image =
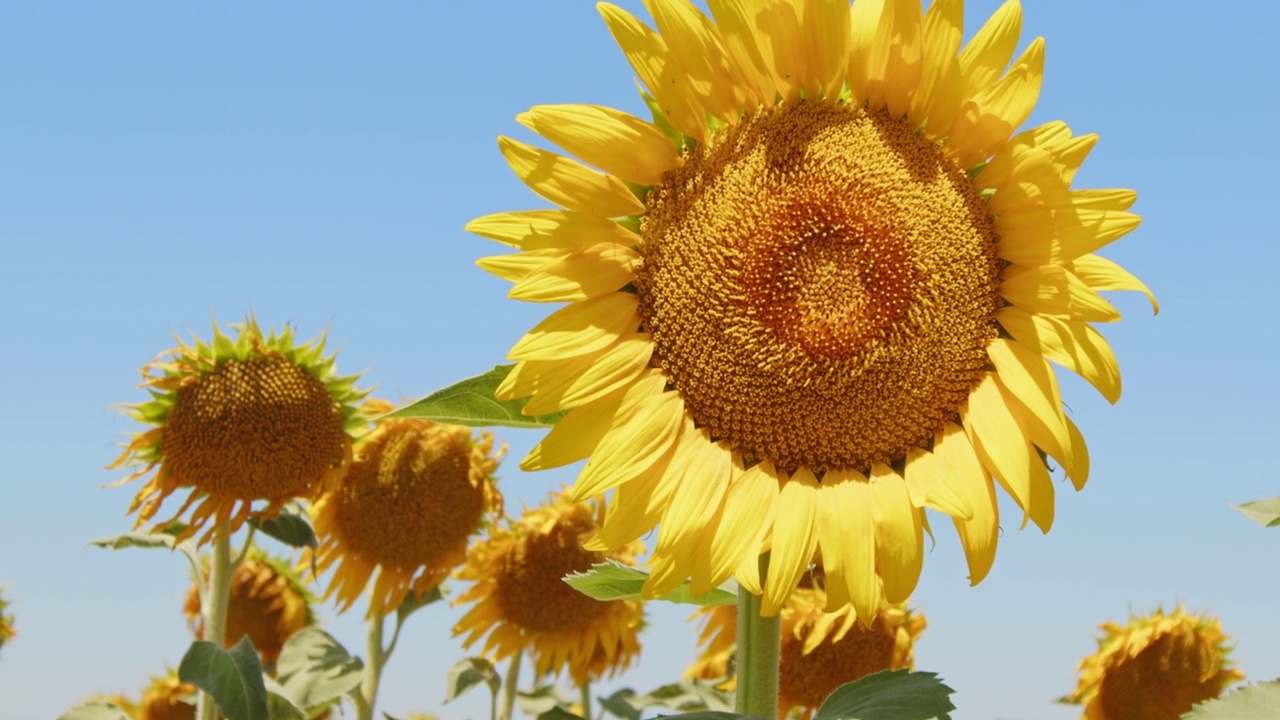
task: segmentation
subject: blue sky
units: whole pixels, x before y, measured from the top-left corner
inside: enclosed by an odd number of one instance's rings
[[[627,66],[589,1],[500,2],[485,3],[5,3],[0,9],[0,374],[7,380],[0,426],[0,578],[22,634],[0,654],[0,691],[7,719],[51,718],[91,693],[133,691],[180,658],[189,640],[180,608],[187,581],[182,560],[156,551],[107,553],[85,542],[130,528],[124,512],[134,489],[100,489],[118,475],[104,470],[129,424],[114,404],[140,400],[138,367],[171,344],[170,331],[208,335],[211,315],[230,322],[252,309],[264,324],[291,322],[307,337],[328,327],[344,371],[362,370],[383,398],[410,399],[490,367],[546,309],[506,300],[506,287],[474,267],[475,259],[501,249],[460,229],[473,216],[546,206],[507,170],[494,142],[500,133],[530,139],[513,117],[535,103],[590,102],[643,113]],[[1073,688],[1073,666],[1090,650],[1096,623],[1179,602],[1220,615],[1242,669],[1255,681],[1280,676],[1280,618],[1274,613],[1276,532],[1255,527],[1227,504],[1280,493],[1270,443],[1280,392],[1276,371],[1279,251],[1273,226],[1278,152],[1268,125],[1277,116],[1274,47],[1280,12],[1274,5],[1025,0],[1024,40],[1047,36],[1047,80],[1032,124],[1058,118],[1103,138],[1075,182],[1079,187],[1134,187],[1144,225],[1105,253],[1144,279],[1163,302],[1156,319],[1140,295],[1116,298],[1126,320],[1105,329],[1124,370],[1124,398],[1113,408],[1082,382],[1062,374],[1065,399],[1090,443],[1094,471],[1083,493],[1059,484],[1058,519],[1050,535],[1006,525],[994,571],[972,589],[954,536],[942,522],[914,601],[930,620],[916,653],[918,668],[937,671],[958,691],[956,720],[1065,719],[1079,712],[1049,702]],[[481,698],[441,708],[445,668],[463,654],[448,634],[457,613],[438,607],[413,617],[384,678],[381,708],[396,714],[422,709],[453,720],[486,714]],[[612,684],[646,690],[669,680],[692,656],[688,608],[653,605],[640,667]],[[512,510],[573,479],[572,470],[525,475],[511,461],[500,472]],[[353,649],[364,645],[359,621],[324,610],[325,626]],[[540,433],[501,430],[515,460],[536,443]],[[967,30],[972,33],[999,2],[969,0]]]

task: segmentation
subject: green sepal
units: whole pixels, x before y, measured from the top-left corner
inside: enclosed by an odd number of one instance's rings
[[[434,392],[415,402],[385,415],[381,418],[419,418],[472,427],[500,426],[520,428],[551,428],[564,416],[563,412],[537,416],[524,415],[522,411],[528,398],[500,401],[494,397],[494,392],[515,366],[511,365],[499,365],[484,374],[463,380]]]
[[[600,601],[625,600],[647,600],[641,594],[641,590],[649,575],[644,571],[624,565],[613,559],[593,565],[590,571],[567,574],[563,580],[573,588],[586,595]],[[687,582],[656,599],[673,603],[703,605],[732,605],[737,603],[737,591],[732,580],[705,594],[696,595],[691,592]]]

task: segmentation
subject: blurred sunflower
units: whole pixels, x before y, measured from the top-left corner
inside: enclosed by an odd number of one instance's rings
[[[781,628],[779,695],[780,717],[787,717],[794,711],[807,720],[836,688],[869,674],[889,669],[912,668],[914,644],[925,627],[925,617],[900,606],[883,606],[870,624],[859,623],[851,604],[830,613],[824,612],[826,600],[823,590],[802,583],[786,601],[781,610]],[[715,606],[702,608],[693,616],[706,618],[698,641],[703,648],[699,658],[686,670],[685,677],[712,680],[730,677],[721,687],[728,689],[737,685],[728,667],[736,647],[736,606]]]
[[[631,600],[599,601],[584,595],[561,580],[567,574],[585,571],[607,559],[634,566],[636,553],[643,550],[641,543],[627,543],[606,554],[582,548],[581,539],[598,528],[605,509],[604,503],[574,504],[563,493],[554,494],[546,505],[527,510],[509,529],[490,525],[488,537],[469,548],[467,564],[456,574],[461,579],[475,582],[456,602],[475,602],[453,629],[455,635],[467,634],[463,644],[468,648],[487,635],[482,652],[496,662],[522,650],[530,652],[538,676],[567,669],[578,686],[628,667],[640,650],[638,635],[642,625],[643,604]]]
[[[501,516],[503,499],[492,477],[506,448],[494,449],[494,438],[486,432],[474,438],[469,428],[416,419],[386,419],[359,440],[355,460],[344,478],[327,483],[310,508],[319,542],[314,554],[317,574],[335,569],[324,597],[336,595],[340,610],[346,611],[370,583],[376,571],[368,617],[379,617],[398,608],[411,590],[418,597],[436,588],[466,557],[467,539],[496,515]],[[371,400],[363,406],[370,416],[383,414],[395,408],[388,402]],[[304,556],[303,565],[310,562],[310,551]]]
[[[1227,685],[1245,678],[1242,672],[1229,666],[1227,636],[1222,632],[1219,620],[1206,615],[1193,617],[1180,607],[1167,616],[1161,608],[1149,616],[1133,616],[1127,626],[1109,622],[1101,625],[1104,635],[1098,641],[1098,651],[1081,662],[1077,669],[1080,676],[1077,687],[1065,701],[1084,705],[1083,720],[1176,720],[1198,703],[1219,696]]]
[[[709,0],[710,19],[686,0],[647,0],[658,30],[609,3],[599,4],[604,20],[643,84],[653,123],[598,105],[538,105],[517,119],[579,160],[502,137],[498,143],[511,168],[531,189],[563,209],[500,213],[473,220],[467,229],[522,251],[479,261],[483,268],[514,283],[512,299],[566,304],[530,330],[508,353],[518,363],[497,392],[499,399],[532,396],[525,413],[570,412],[521,465],[542,470],[589,458],[570,496],[576,501],[617,488],[612,509],[591,547],[616,547],[660,526],[645,593],[656,597],[691,577],[694,592],[706,592],[734,574],[774,615],[818,551],[827,559],[829,610],[851,601],[864,618],[911,595],[921,567],[923,506],[953,517],[976,584],[994,561],[998,522],[993,477],[1044,532],[1054,520],[1054,490],[1045,456],[1056,461],[1079,489],[1089,473],[1086,444],[1064,410],[1051,360],[1080,374],[1114,403],[1121,384],[1113,352],[1091,323],[1117,321],[1121,314],[1097,291],[1148,289],[1134,276],[1094,252],[1138,226],[1131,190],[1071,190],[1071,180],[1097,139],[1055,121],[1009,137],[1030,115],[1042,84],[1044,44],[1039,38],[1014,57],[1022,20],[1018,0],[1007,1],[961,50],[963,1],[935,0],[924,13],[918,0]],[[757,557],[771,550],[762,588]]]
[[[153,519],[165,499],[182,487],[191,490],[180,510],[162,526],[177,520],[193,507],[181,537],[189,537],[213,521],[199,542],[204,542],[225,525],[227,534],[234,533],[252,513],[265,518],[277,514],[287,501],[310,495],[323,480],[341,475],[351,454],[350,432],[362,423],[354,405],[366,393],[353,388],[358,376],[338,376],[334,371],[335,355],[324,356],[324,337],[297,344],[291,327],[264,336],[254,317],[230,326],[237,332],[234,341],[214,325],[211,344],[196,338],[193,345],[180,344],[143,367],[144,383],[153,399],[128,407],[131,418],[155,428],[136,434],[110,468],[142,466],[115,486],[155,472],[133,500],[128,512],[138,512],[137,527]],[[252,503],[261,500],[269,504],[255,514]]]
[[[248,636],[267,667],[274,666],[286,641],[295,633],[315,622],[311,606],[316,601],[287,562],[254,549],[237,567],[231,579],[228,601],[224,644],[227,649],[234,647],[244,635]],[[193,584],[188,593],[183,609],[192,630],[197,638],[203,638],[204,619],[198,587]]]
[[[16,631],[14,627],[14,619],[11,612],[5,612],[10,604],[0,594],[0,649],[10,640],[16,636]]]
[[[152,678],[151,684],[143,691],[142,698],[133,710],[136,720],[194,720],[196,716],[196,697],[197,689],[193,684],[181,682],[178,677],[176,671],[171,670],[168,674]]]

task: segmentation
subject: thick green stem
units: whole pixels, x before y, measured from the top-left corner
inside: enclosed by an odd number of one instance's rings
[[[591,693],[589,680],[584,680],[580,686],[582,711],[581,717],[585,720],[590,720],[591,716]]]
[[[383,638],[384,616],[377,615],[368,620],[366,655],[364,659],[364,673],[357,705],[357,720],[373,720],[380,680],[380,676],[388,654],[383,647]]]
[[[777,615],[768,618],[760,616],[761,598],[740,587],[738,591],[737,620],[737,675],[736,710],[740,715],[772,719],[777,718],[780,645],[780,622]],[[761,577],[763,582],[767,556],[761,557]]]
[[[219,530],[213,542],[213,551],[204,608],[204,640],[211,642],[221,649],[225,644],[226,619],[231,577],[235,567],[231,564],[230,536],[225,527]],[[216,703],[208,693],[201,692],[198,701],[198,720],[215,720],[217,713]]]
[[[503,690],[497,720],[511,720],[514,705],[517,692],[518,677],[523,654],[523,650],[519,648],[511,658],[503,684]]]

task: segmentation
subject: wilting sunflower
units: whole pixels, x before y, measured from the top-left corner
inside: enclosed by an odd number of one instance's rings
[[[517,176],[561,209],[498,213],[472,221],[467,229],[522,251],[483,260],[482,267],[514,283],[511,298],[565,304],[528,332],[508,353],[518,363],[497,392],[500,399],[532,396],[525,413],[570,412],[521,464],[532,471],[589,459],[572,492],[575,501],[617,489],[609,517],[590,547],[616,547],[659,527],[646,594],[659,595],[689,577],[702,593],[734,575],[773,615],[819,551],[826,560],[830,610],[852,601],[864,618],[911,595],[922,563],[923,506],[953,517],[976,584],[994,560],[998,523],[993,477],[1044,532],[1054,519],[1050,457],[1079,488],[1089,474],[1086,444],[1064,410],[1051,361],[1079,373],[1112,402],[1121,393],[1116,358],[1092,323],[1117,321],[1121,315],[1098,291],[1147,289],[1118,265],[1092,253],[1138,226],[1131,190],[1072,190],[1071,180],[1096,140],[1055,121],[1009,137],[1031,114],[1042,80],[1044,42],[1038,38],[1014,58],[1022,10],[1009,0],[961,50],[963,2],[935,0],[924,13],[918,0],[709,0],[710,19],[685,0],[648,0],[657,30],[609,3],[599,5],[607,25],[644,85],[654,122],[588,104],[537,106],[517,119],[581,161],[503,137],[498,144]],[[756,558],[771,550],[763,584]]]
[[[10,640],[17,635],[14,626],[14,619],[12,613],[6,612],[9,604],[0,594],[0,649]]]
[[[496,662],[522,649],[530,653],[538,674],[558,673],[565,667],[578,685],[627,668],[640,651],[638,636],[642,623],[642,603],[628,600],[598,601],[578,592],[561,580],[567,574],[585,571],[607,559],[634,566],[636,553],[643,550],[641,543],[626,543],[606,554],[582,548],[581,538],[597,530],[605,509],[604,503],[573,504],[561,493],[552,496],[548,504],[528,510],[509,529],[490,525],[488,537],[469,548],[467,564],[457,573],[459,578],[475,582],[456,602],[475,603],[452,630],[456,636],[467,632],[463,645],[468,648],[487,635],[482,652]]]
[[[141,699],[135,707],[135,719],[140,720],[194,720],[196,716],[196,687],[179,679],[176,672],[171,670],[168,674],[152,678],[152,682],[144,691]]]
[[[336,568],[324,597],[336,595],[341,610],[347,609],[367,587],[375,571],[378,576],[372,592],[369,617],[381,616],[398,608],[411,590],[417,597],[438,587],[450,572],[466,560],[467,539],[501,511],[503,499],[492,477],[506,448],[494,449],[494,438],[486,432],[474,438],[469,428],[416,419],[385,419],[358,443],[356,458],[345,477],[326,484],[311,510],[319,542],[315,555],[317,573]],[[394,406],[383,401],[366,402],[366,413],[376,415],[391,411]]]
[[[1227,637],[1222,631],[1219,620],[1208,616],[1192,616],[1180,607],[1167,616],[1161,609],[1146,617],[1132,617],[1127,627],[1112,622],[1100,625],[1104,635],[1098,641],[1098,651],[1081,662],[1077,670],[1080,674],[1077,689],[1066,698],[1067,702],[1085,705],[1083,720],[1176,720],[1198,703],[1219,696],[1226,686],[1244,678],[1242,671],[1229,667]]]
[[[232,325],[237,337],[233,340],[214,325],[211,344],[196,338],[193,345],[180,344],[143,367],[144,383],[153,399],[128,408],[132,418],[155,428],[135,435],[111,468],[142,466],[115,486],[156,471],[132,501],[129,512],[138,512],[138,527],[154,518],[165,499],[182,487],[191,490],[180,510],[166,524],[180,518],[194,505],[182,535],[188,537],[213,520],[201,543],[224,525],[231,534],[252,514],[255,500],[269,503],[257,515],[269,518],[291,499],[310,495],[324,479],[341,475],[351,454],[350,432],[362,423],[354,405],[365,393],[354,388],[357,376],[338,376],[334,371],[335,355],[324,356],[324,336],[297,344],[292,327],[264,336],[254,318]]]
[[[850,604],[832,613],[825,612],[826,594],[820,589],[808,587],[803,582],[786,601],[781,610],[782,631],[780,652],[779,715],[786,718],[795,709],[802,718],[810,718],[830,693],[840,686],[872,673],[888,669],[913,668],[913,645],[925,627],[925,617],[900,605],[882,607],[869,625],[857,622],[857,615]],[[729,664],[735,650],[736,630],[736,606],[703,607],[694,615],[706,618],[699,640],[703,648],[699,658],[685,672],[686,677],[713,680],[730,676]],[[731,677],[722,687],[728,688],[737,684]]]
[[[224,644],[230,650],[247,634],[266,666],[274,665],[285,643],[291,636],[314,622],[312,606],[315,600],[286,561],[272,557],[255,549],[237,566],[230,583]],[[204,618],[198,588],[193,584],[189,591],[183,608],[192,630],[198,638],[202,638]]]

